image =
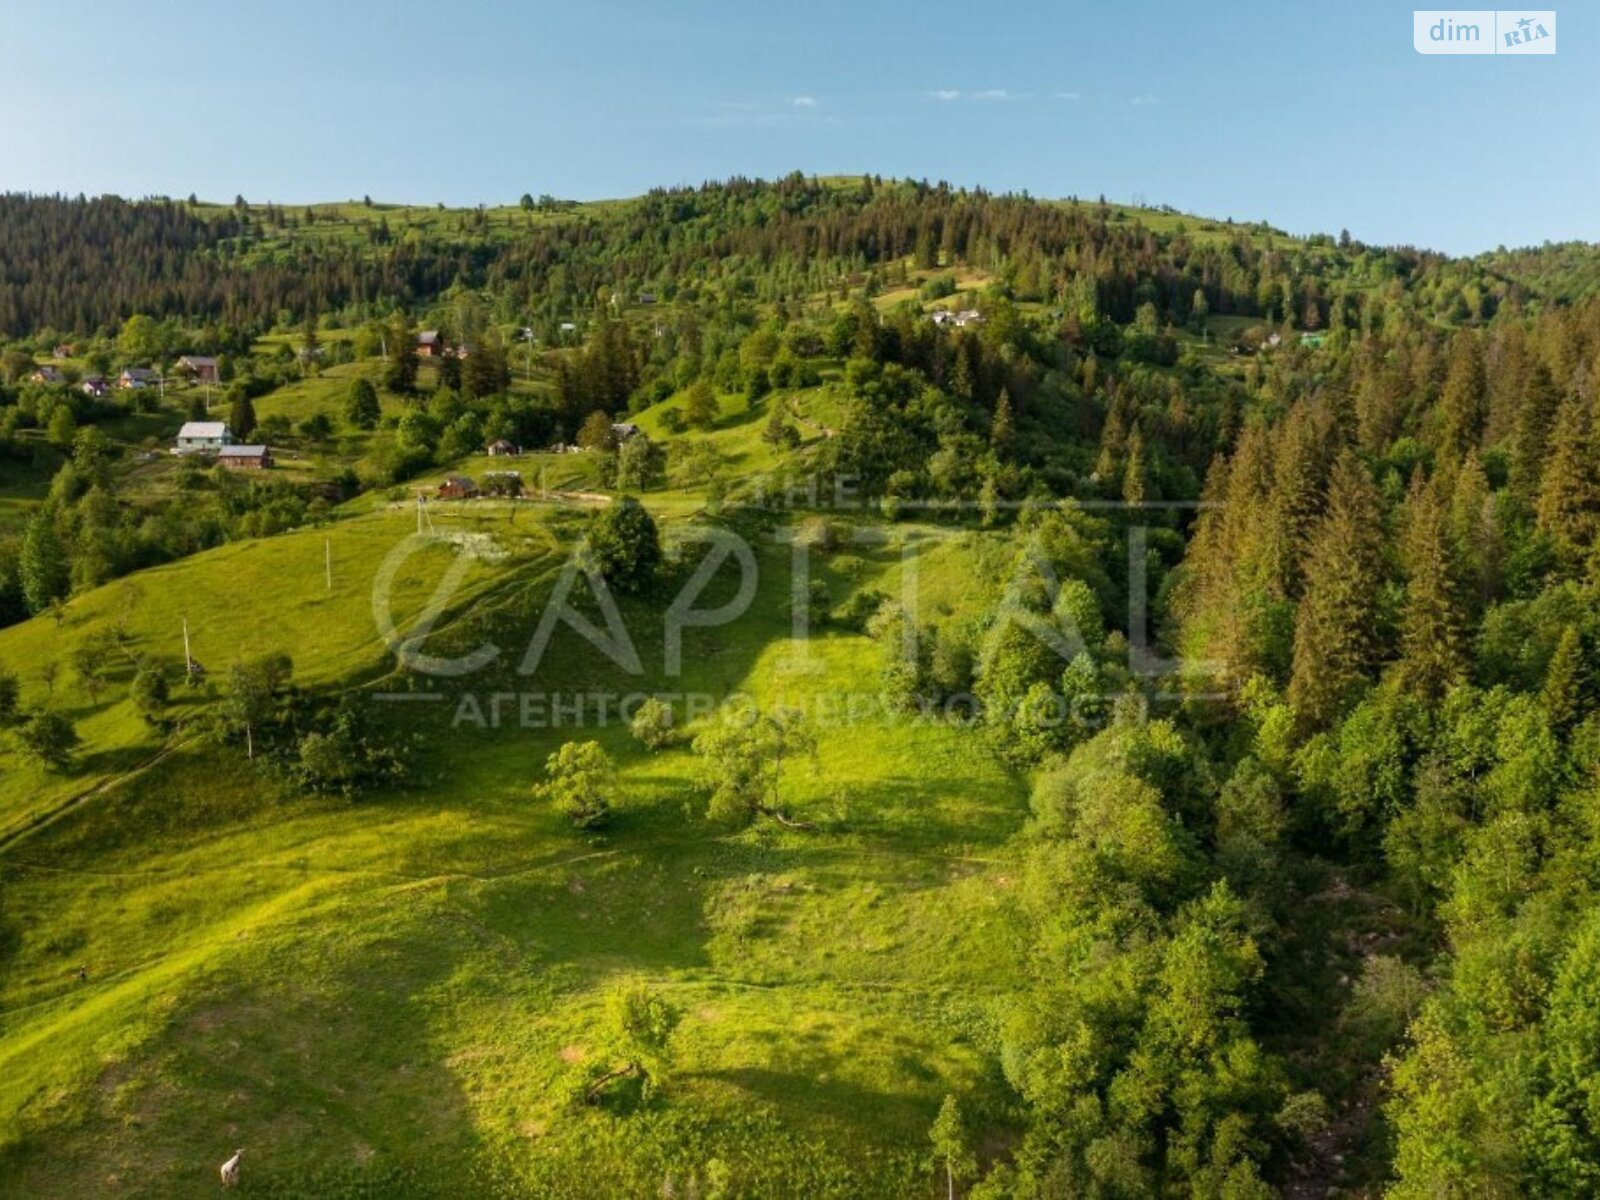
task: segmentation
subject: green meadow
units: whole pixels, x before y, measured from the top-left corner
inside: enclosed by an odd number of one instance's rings
[[[552,583],[588,516],[570,503],[431,505],[421,539],[411,501],[365,498],[326,527],[228,545],[73,598],[63,611],[0,632],[0,662],[63,661],[77,641],[109,627],[128,659],[93,701],[69,673],[23,680],[25,701],[49,694],[79,723],[84,769],[59,777],[6,754],[0,785],[0,860],[12,954],[0,983],[0,1190],[8,1194],[176,1196],[215,1188],[216,1162],[245,1146],[252,1188],[281,1195],[438,1194],[454,1179],[535,1195],[648,1194],[728,1172],[743,1195],[907,1195],[932,1187],[922,1146],[942,1096],[969,1095],[997,1146],[1016,1128],[1007,1090],[994,1072],[990,1001],[1019,975],[1021,949],[1007,911],[1026,790],[969,728],[879,712],[868,702],[878,649],[866,636],[840,632],[794,641],[789,548],[757,533],[759,584],[747,612],[730,625],[684,631],[682,675],[666,674],[659,601],[625,607],[644,673],[626,673],[561,626],[532,678],[516,669]],[[181,668],[185,620],[193,654],[213,678],[231,663],[282,650],[300,688],[356,695],[412,760],[408,784],[348,800],[311,797],[198,732],[214,686],[175,689],[180,728],[165,737],[145,725],[124,695],[134,656]],[[616,720],[583,732],[520,719],[513,703],[492,726],[484,696],[532,691],[690,694],[807,707],[819,729],[816,753],[789,766],[784,800],[819,830],[730,829],[708,822],[687,735],[660,753],[643,749]],[[572,1106],[568,1084],[611,985],[641,977],[683,1011],[669,1079],[652,1105]],[[897,592],[909,543],[922,603],[942,614],[979,601],[968,581],[985,566],[984,537],[907,525],[890,545],[839,545],[814,568],[841,604],[858,588]],[[601,834],[581,835],[531,793],[548,754],[572,736],[597,737],[619,764],[615,821]],[[424,649],[452,654],[486,639],[502,648],[494,666],[444,686],[440,701],[379,698],[430,684],[398,667],[379,625],[405,632],[428,605],[440,610]],[[774,465],[756,413],[728,404],[712,438],[741,475]],[[704,504],[689,490],[652,496],[668,542],[690,536],[686,513]],[[518,462],[527,475],[566,471],[551,487],[582,485],[581,455]],[[464,568],[440,602],[434,591],[458,560]],[[261,405],[304,406],[299,388]],[[826,409],[820,392],[796,401],[800,412]],[[698,603],[714,608],[721,577]]]

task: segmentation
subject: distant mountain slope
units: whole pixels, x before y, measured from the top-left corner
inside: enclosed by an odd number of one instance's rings
[[[1198,291],[1213,313],[1323,320],[1339,296],[1395,281],[1441,319],[1486,317],[1517,289],[1540,290],[1543,276],[1530,271],[1497,278],[1489,265],[1408,249],[1374,249],[1344,237],[1297,240],[1267,229],[1088,201],[1050,201],[905,181],[806,178],[797,174],[772,182],[739,179],[692,188],[658,189],[636,199],[582,204],[530,200],[516,207],[451,210],[359,203],[294,206],[0,195],[0,334],[15,337],[48,329],[77,334],[109,328],[136,312],[264,332],[284,318],[339,311],[358,319],[402,304],[415,309],[456,285],[485,290],[528,319],[587,311],[603,293],[671,295],[717,280],[737,295],[799,299],[899,261],[928,267],[965,261],[1003,274],[1022,297],[1058,301],[1078,276],[1094,280],[1101,312],[1124,321],[1146,300],[1175,322],[1186,319]]]

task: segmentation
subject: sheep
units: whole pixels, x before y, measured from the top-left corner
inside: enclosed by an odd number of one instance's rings
[[[240,1164],[243,1154],[243,1149],[238,1149],[230,1159],[223,1164],[220,1169],[221,1182],[224,1187],[234,1187],[239,1184]]]

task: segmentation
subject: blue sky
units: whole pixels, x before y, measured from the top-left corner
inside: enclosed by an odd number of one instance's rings
[[[361,5],[297,0],[4,0],[5,61],[0,83],[0,189],[313,201],[357,197],[454,204],[513,201],[525,191],[583,199],[634,194],[653,185],[792,171],[905,175],[1050,195],[1137,197],[1209,215],[1267,219],[1295,232],[1326,231],[1463,252],[1573,238],[1600,240],[1600,4],[1561,8],[1555,57],[1419,57],[1411,46],[1411,8],[1389,3],[993,3],[911,0],[660,0]]]

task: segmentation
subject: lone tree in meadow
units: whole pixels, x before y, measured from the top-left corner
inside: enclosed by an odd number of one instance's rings
[[[130,697],[135,707],[146,722],[153,726],[159,726],[170,701],[170,685],[167,675],[154,663],[146,663],[140,666],[130,685]]]
[[[786,827],[805,830],[815,829],[813,824],[792,818],[780,807],[780,790],[785,762],[794,755],[813,753],[816,744],[798,709],[778,708],[769,713],[750,708],[724,715],[724,719],[698,736],[692,745],[701,758],[701,783],[709,792],[708,814],[712,819],[746,824],[762,815]]]
[[[575,828],[585,830],[600,828],[609,821],[611,813],[609,795],[614,785],[615,773],[613,763],[597,741],[566,743],[546,760],[547,781],[535,787],[535,795],[553,802],[558,811],[569,818]]]
[[[16,733],[21,748],[28,757],[54,771],[66,771],[72,767],[81,740],[72,721],[60,713],[46,709],[33,713]]]
[[[643,591],[654,579],[662,558],[659,531],[648,511],[633,496],[623,496],[596,516],[589,532],[589,546],[596,568],[609,585],[622,592],[635,593]]]
[[[584,1103],[595,1103],[614,1082],[630,1078],[640,1081],[642,1099],[647,1100],[660,1087],[671,1064],[670,1039],[681,1019],[681,1011],[651,990],[642,980],[628,980],[613,988],[607,996],[601,1034],[603,1043],[585,1065],[579,1093]]]
[[[352,425],[363,430],[375,429],[381,418],[381,407],[377,391],[369,380],[359,377],[352,381],[346,398],[345,411],[346,420]]]
[[[720,412],[720,406],[711,383],[703,377],[693,383],[687,393],[684,405],[684,414],[688,424],[702,431],[710,430],[715,424]]]
[[[229,670],[224,685],[219,714],[225,730],[244,737],[248,757],[253,759],[257,734],[277,723],[280,708],[279,699],[288,687],[292,676],[293,665],[289,656],[281,653],[267,656],[251,662],[234,664]]]
[[[930,1164],[935,1170],[942,1170],[946,1177],[948,1199],[955,1200],[957,1183],[966,1181],[976,1175],[977,1164],[969,1144],[969,1137],[958,1099],[953,1095],[946,1095],[930,1133],[932,1148]]]

